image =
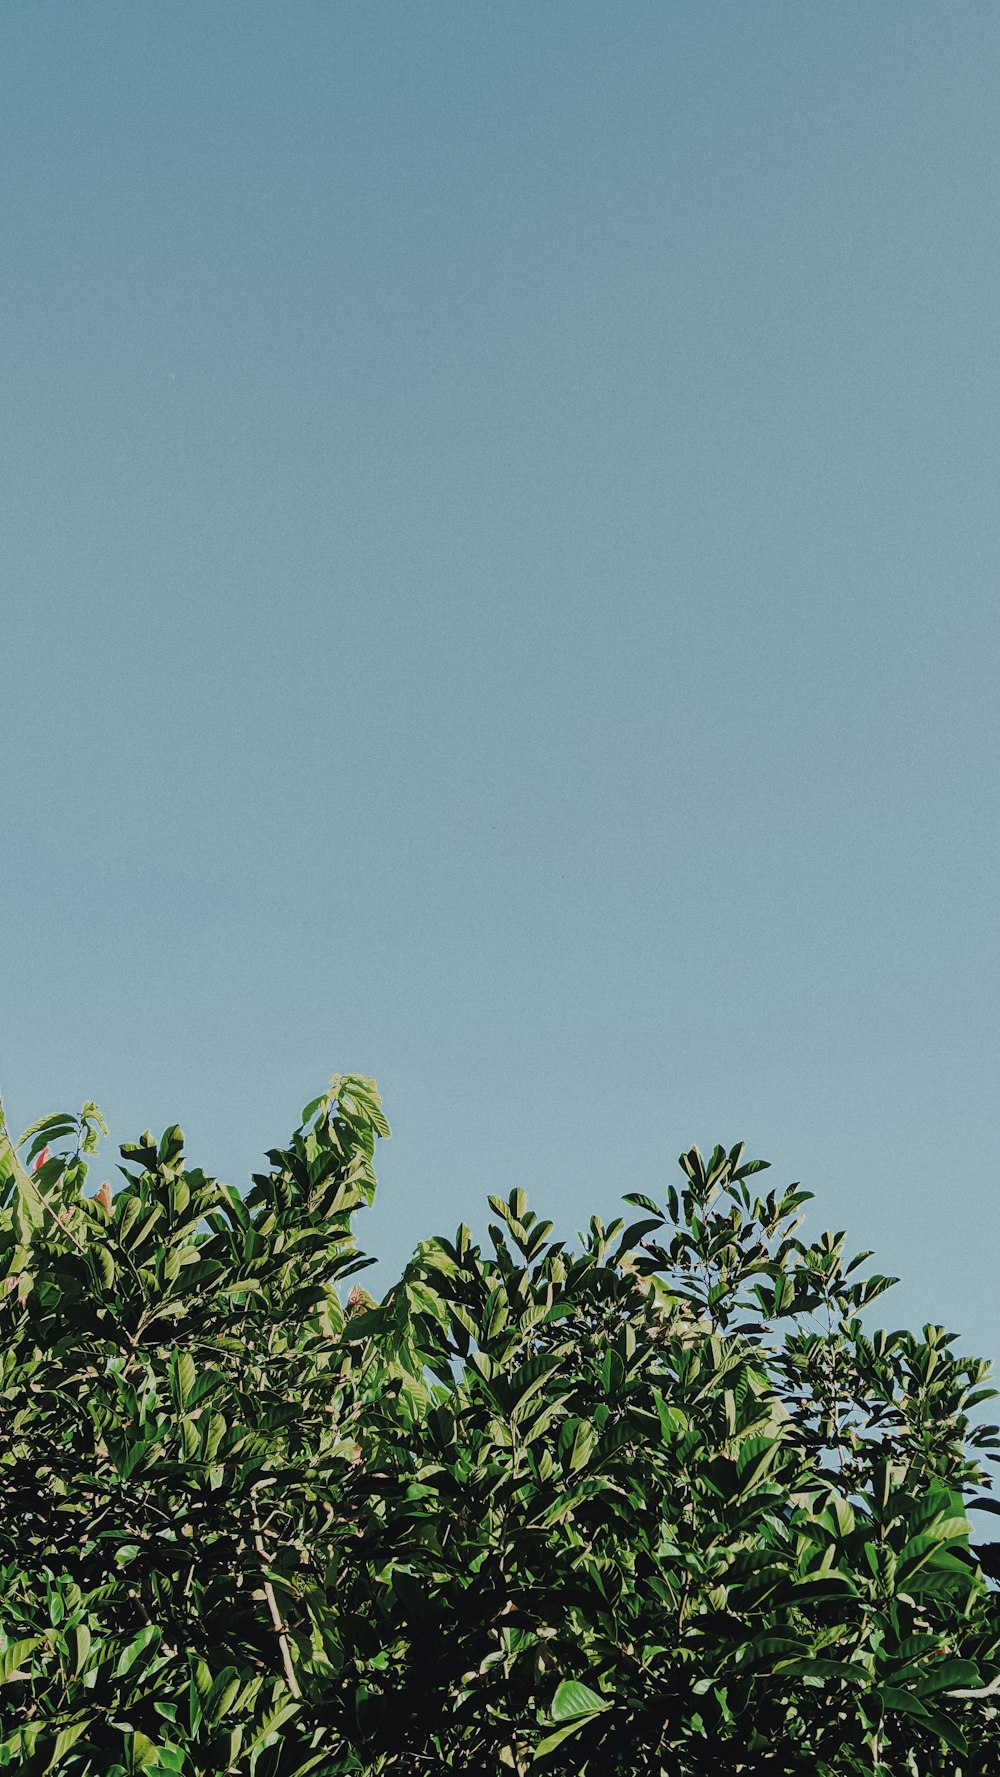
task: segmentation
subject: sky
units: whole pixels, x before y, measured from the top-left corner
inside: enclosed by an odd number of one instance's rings
[[[381,1199],[361,1235],[385,1287],[420,1237],[485,1222],[484,1195],[522,1186],[567,1235],[635,1189],[663,1196],[682,1148],[737,1142],[816,1193],[808,1229],[838,1229],[903,1283],[882,1305],[888,1325],[946,1323],[969,1351],[1000,1358],[995,1284],[1000,1235],[998,835],[1000,10],[988,3],[649,0],[467,0],[67,6],[8,0],[0,16],[0,658],[3,667],[0,1081],[13,1125],[96,1098],[119,1142],[179,1120],[194,1162],[242,1186],[334,1071],[377,1076],[394,1132],[380,1154]]]

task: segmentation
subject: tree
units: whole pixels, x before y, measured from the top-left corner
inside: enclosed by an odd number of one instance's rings
[[[741,1148],[683,1155],[681,1188],[627,1199],[631,1220],[593,1221],[575,1246],[557,1238],[519,1191],[494,1199],[489,1241],[427,1239],[380,1304],[346,1282],[364,1266],[353,1223],[375,1195],[374,1143],[389,1134],[373,1082],[345,1076],[309,1105],[287,1147],[273,1150],[247,1197],[187,1166],[179,1129],[123,1146],[120,1188],[86,1196],[87,1169],[104,1128],[96,1108],[40,1122],[14,1145],[0,1120],[0,1763],[22,1772],[120,1777],[139,1771],[274,1777],[438,1770],[630,1777],[703,1773],[983,1773],[999,1769],[1000,1615],[970,1537],[967,1504],[993,1505],[986,1466],[997,1432],[974,1423],[987,1365],[957,1356],[944,1330],[872,1332],[865,1312],[892,1282],[845,1258],[843,1235],[800,1238],[801,1189],[759,1195]]]

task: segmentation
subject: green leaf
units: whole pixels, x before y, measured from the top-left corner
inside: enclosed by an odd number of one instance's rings
[[[543,1738],[535,1748],[535,1760],[542,1758],[579,1732],[597,1717],[591,1714],[565,1724]]]
[[[281,1702],[266,1715],[262,1723],[248,1742],[244,1750],[244,1756],[248,1761],[252,1754],[273,1738],[281,1727],[298,1715],[300,1708],[299,1702],[289,1700]]]
[[[531,1400],[543,1387],[547,1379],[559,1366],[560,1358],[550,1355],[540,1355],[532,1358],[518,1368],[507,1382],[506,1387],[512,1418],[520,1419]]]
[[[982,1682],[978,1666],[970,1660],[952,1658],[934,1661],[932,1666],[924,1668],[915,1683],[915,1690],[921,1698],[941,1690],[979,1687]]]
[[[91,1632],[86,1623],[81,1622],[76,1625],[72,1632],[74,1648],[73,1661],[73,1667],[74,1675],[79,1675],[86,1664],[91,1645]]]
[[[194,1360],[189,1352],[175,1353],[174,1364],[175,1385],[180,1406],[184,1408],[188,1403],[195,1384],[196,1376],[196,1368]]]
[[[558,1723],[568,1722],[611,1708],[611,1700],[597,1693],[579,1680],[567,1679],[560,1682],[554,1695],[550,1711],[552,1720]]]
[[[689,1424],[688,1415],[681,1409],[667,1402],[657,1388],[652,1390],[653,1398],[660,1424],[663,1438],[667,1443],[672,1443],[687,1431]]]
[[[161,1632],[157,1625],[150,1624],[139,1630],[122,1652],[114,1669],[114,1677],[119,1678],[125,1677],[150,1649],[155,1649],[159,1644]]]
[[[860,1665],[821,1658],[793,1658],[779,1660],[773,1670],[795,1676],[834,1679],[854,1685],[868,1684],[868,1675]]]
[[[183,1773],[186,1757],[182,1747],[173,1743],[165,1742],[157,1747],[155,1769],[172,1773]]]
[[[205,1719],[213,1726],[217,1725],[226,1714],[241,1688],[242,1681],[236,1667],[226,1666],[216,1676],[207,1697],[203,1701],[202,1708]]]
[[[42,1637],[34,1636],[9,1642],[5,1649],[0,1653],[0,1684],[4,1685],[12,1681],[13,1676],[29,1658],[32,1653],[42,1645]]]
[[[140,1228],[134,1234],[130,1233],[126,1239],[123,1227],[121,1236],[122,1244],[132,1256],[138,1255],[142,1248],[147,1244],[154,1229],[163,1217],[164,1211],[162,1205],[156,1203]]]
[[[907,1714],[925,1719],[928,1713],[918,1696],[911,1692],[902,1688],[889,1686],[879,1686],[878,1695],[885,1709]]]
[[[935,1735],[952,1751],[964,1760],[969,1757],[969,1742],[966,1735],[957,1723],[940,1711],[927,1710],[922,1725],[926,1731]]]
[[[598,1432],[593,1424],[583,1419],[571,1418],[562,1425],[558,1441],[558,1457],[571,1474],[586,1466],[598,1442]]]
[[[662,1208],[650,1197],[642,1193],[628,1193],[622,1199],[627,1205],[645,1210],[651,1215],[657,1218],[658,1223],[663,1221]]]
[[[62,1726],[57,1734],[52,1754],[45,1768],[46,1772],[57,1771],[65,1755],[82,1737],[91,1725],[90,1717],[82,1717],[71,1723]]]
[[[137,1767],[142,1770],[155,1769],[157,1765],[158,1746],[150,1737],[140,1730],[135,1730],[132,1736],[132,1752]]]

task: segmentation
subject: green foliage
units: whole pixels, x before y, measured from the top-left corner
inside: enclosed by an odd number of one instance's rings
[[[966,1506],[982,1502],[997,1434],[975,1422],[987,1366],[958,1357],[943,1330],[873,1332],[864,1313],[891,1281],[863,1274],[837,1234],[807,1244],[796,1232],[804,1191],[756,1195],[740,1149],[682,1156],[682,1189],[625,1199],[635,1219],[592,1223],[574,1246],[556,1238],[519,1189],[489,1202],[495,1219],[484,1247],[467,1230],[424,1242],[381,1304],[345,1282],[363,1267],[353,1220],[374,1199],[374,1141],[389,1134],[373,1082],[345,1076],[314,1102],[246,1197],[187,1166],[179,1129],[123,1146],[120,1187],[86,1195],[87,1167],[104,1127],[94,1106],[35,1125],[15,1147],[0,1122],[0,1765],[27,1774],[283,1777],[430,1771],[643,1777],[704,1773],[985,1773],[1000,1770],[1000,1615],[971,1542]]]

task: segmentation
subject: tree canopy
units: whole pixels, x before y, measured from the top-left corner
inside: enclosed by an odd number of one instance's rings
[[[978,1422],[988,1365],[960,1356],[944,1329],[875,1331],[870,1309],[891,1283],[846,1252],[842,1233],[803,1238],[799,1187],[765,1193],[741,1148],[682,1155],[680,1182],[657,1197],[629,1194],[626,1215],[561,1239],[518,1190],[494,1199],[488,1239],[428,1237],[378,1304],[351,1278],[365,1266],[355,1223],[375,1196],[374,1144],[389,1133],[373,1081],[337,1076],[243,1195],[188,1165],[179,1128],[122,1146],[119,1184],[88,1195],[88,1170],[105,1129],[95,1106],[41,1121],[12,1143],[0,1118],[0,1766],[35,1774],[293,1777],[432,1771],[640,1777],[751,1773],[995,1773],[1000,1767],[1000,1617],[966,1509],[996,1510],[988,1467],[998,1435]]]

